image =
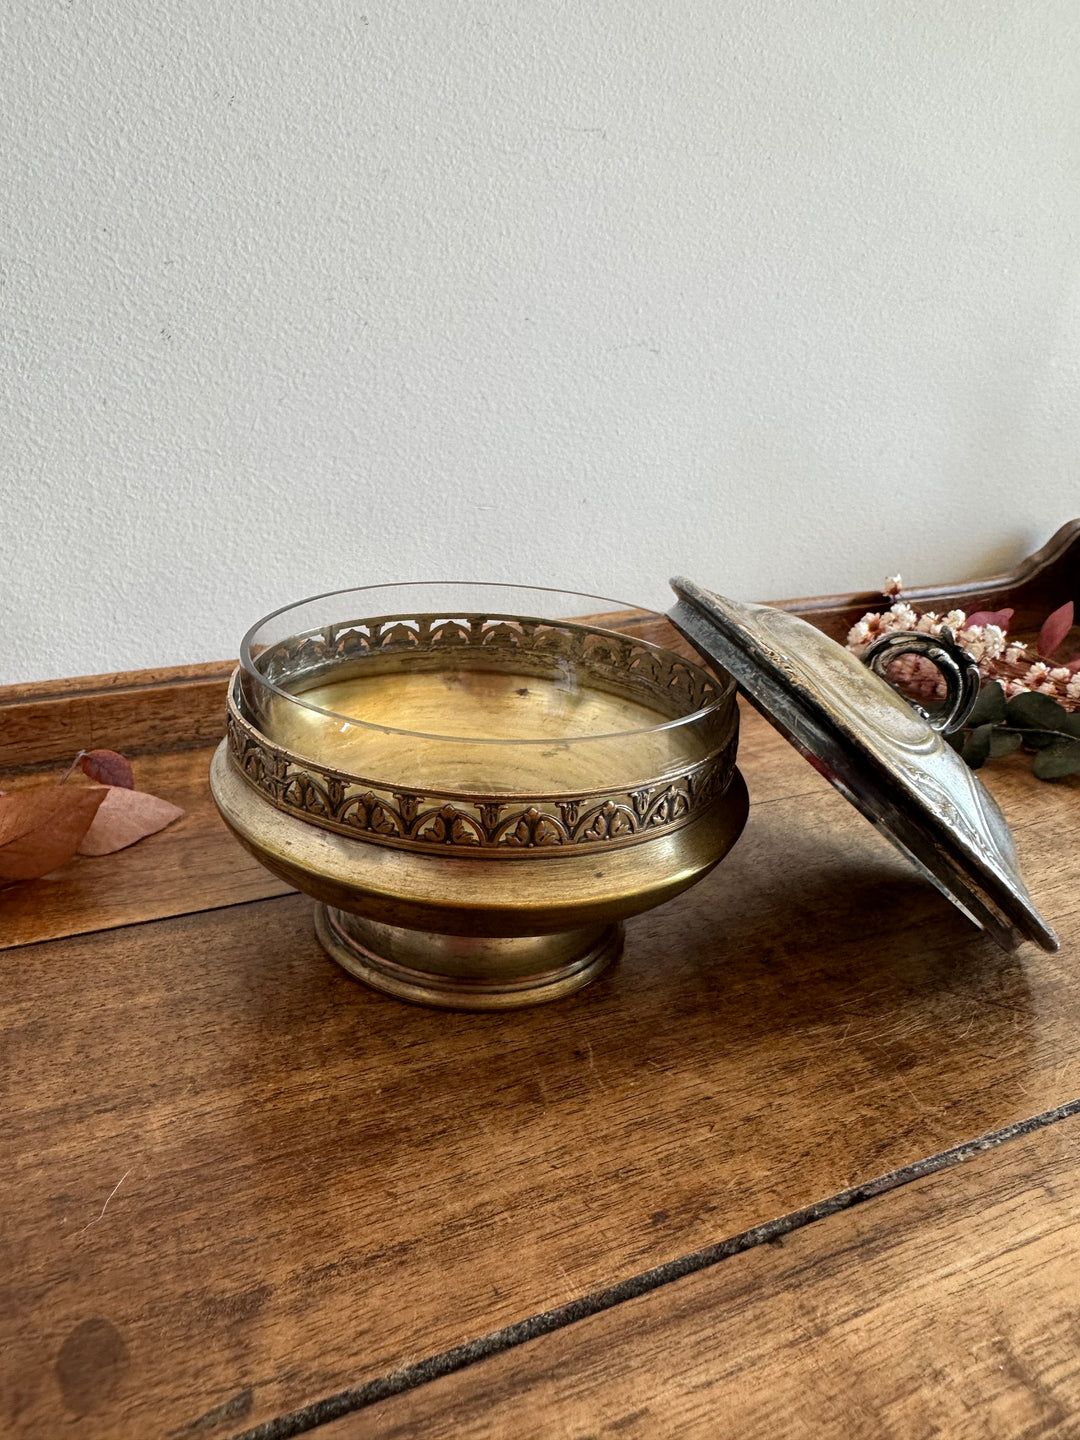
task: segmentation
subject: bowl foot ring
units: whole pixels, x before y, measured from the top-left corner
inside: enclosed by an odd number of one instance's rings
[[[444,1009],[481,1010],[519,1008],[562,998],[586,986],[620,955],[623,943],[622,923],[598,925],[552,935],[499,938],[453,936],[405,929],[374,921],[319,903],[315,910],[315,933],[326,952],[351,975],[377,990],[403,1000]]]

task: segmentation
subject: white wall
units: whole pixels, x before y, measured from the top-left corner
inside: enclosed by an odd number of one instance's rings
[[[425,577],[524,578],[663,606],[672,571],[747,598],[874,586],[899,567],[910,582],[984,574],[1026,553],[1079,510],[1080,9],[1074,0],[829,0],[653,0],[413,0],[197,0],[10,0],[2,11],[0,281],[0,681],[225,657],[251,619],[283,601],[336,586]]]

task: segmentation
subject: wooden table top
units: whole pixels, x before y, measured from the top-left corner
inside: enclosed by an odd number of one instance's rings
[[[205,782],[221,714],[223,666],[0,692],[1,789],[41,779],[83,746],[109,745],[135,753],[136,783],[184,806],[184,820],[117,856],[75,860],[54,878],[11,887],[0,895],[4,1101],[0,1430],[9,1436],[150,1437],[422,1437],[1075,1435],[1080,1394],[1076,1341],[1080,1220],[1080,781],[1040,784],[1016,755],[983,772],[1011,822],[1033,897],[1063,938],[1060,954],[1002,953],[914,875],[881,837],[753,712],[746,713],[739,760],[753,800],[747,832],[726,861],[693,891],[629,925],[625,958],[590,988],[557,1004],[506,1014],[450,1014],[406,1006],[356,984],[324,955],[312,932],[310,903],[263,872],[220,827]]]

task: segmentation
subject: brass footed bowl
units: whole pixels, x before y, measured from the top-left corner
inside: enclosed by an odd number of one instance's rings
[[[316,931],[327,952],[357,978],[400,998],[448,1008],[485,1009],[527,1005],[561,997],[584,986],[620,953],[623,921],[681,892],[707,873],[739,838],[748,811],[746,789],[735,767],[738,719],[733,681],[634,635],[571,617],[618,606],[594,597],[500,586],[404,585],[339,592],[279,610],[248,632],[230,688],[226,736],[211,763],[211,789],[222,816],[241,842],[273,873],[317,899]]]

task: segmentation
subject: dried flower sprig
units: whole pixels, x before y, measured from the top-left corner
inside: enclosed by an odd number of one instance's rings
[[[1034,646],[1008,638],[1013,609],[966,613],[958,608],[943,614],[919,611],[903,600],[900,576],[888,579],[882,593],[894,603],[883,613],[868,612],[851,628],[846,646],[859,656],[882,635],[905,630],[937,636],[946,626],[960,645],[977,661],[984,688],[963,732],[949,739],[973,768],[980,768],[988,759],[1021,748],[1037,752],[1032,772],[1044,780],[1080,772],[1080,656],[1056,664],[1054,657],[1067,638],[1075,619],[1072,600],[1057,608],[1044,622]],[[944,680],[936,668],[920,656],[903,656],[889,669],[890,679],[914,699],[932,701],[944,697]]]

